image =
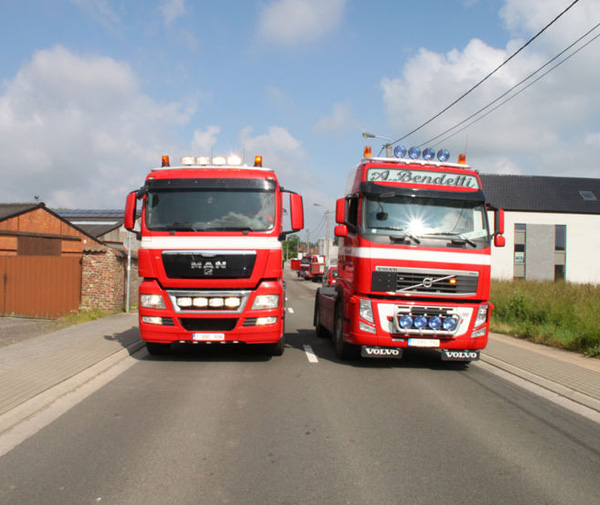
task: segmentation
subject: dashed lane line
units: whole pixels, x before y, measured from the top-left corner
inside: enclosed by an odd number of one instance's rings
[[[318,363],[318,359],[310,345],[304,345],[303,347],[306,354],[307,358],[310,363]]]

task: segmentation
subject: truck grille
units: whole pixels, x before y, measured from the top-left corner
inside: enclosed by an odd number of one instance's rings
[[[167,276],[172,279],[246,279],[251,277],[256,259],[256,251],[163,251],[162,256],[162,261]]]
[[[384,270],[372,272],[372,291],[418,294],[456,296],[471,296],[477,293],[479,272],[455,272],[438,270],[433,271],[405,269],[391,270],[387,268]]]
[[[238,318],[180,318],[179,320],[183,327],[188,331],[230,331],[234,329],[238,321]]]

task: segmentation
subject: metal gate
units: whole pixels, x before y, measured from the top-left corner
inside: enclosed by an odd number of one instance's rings
[[[11,315],[44,318],[54,318],[79,309],[81,298],[81,258],[71,258],[47,256],[0,256],[0,315],[7,316]]]

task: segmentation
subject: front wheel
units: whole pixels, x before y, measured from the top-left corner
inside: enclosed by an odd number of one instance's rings
[[[271,344],[267,344],[264,346],[266,353],[272,356],[280,356],[284,353],[285,345],[285,341],[283,335],[278,342]]]
[[[348,343],[343,340],[343,310],[341,306],[337,306],[335,312],[335,316],[333,340],[337,357],[343,360],[356,358],[358,354],[356,346]]]

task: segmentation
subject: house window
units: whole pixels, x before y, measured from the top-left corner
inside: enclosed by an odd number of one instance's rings
[[[554,277],[555,281],[564,281],[566,278],[566,252],[567,242],[566,244],[567,234],[566,225],[555,225],[555,241],[554,262],[555,268]]]
[[[514,234],[515,238],[514,243],[514,266],[513,273],[514,278],[525,278],[525,265],[526,225],[521,223],[516,223],[514,229]]]
[[[583,200],[594,201],[598,200],[597,199],[595,195],[592,191],[579,191],[579,193]]]

